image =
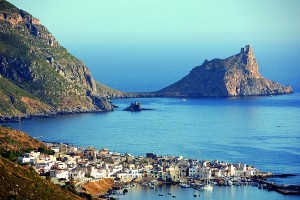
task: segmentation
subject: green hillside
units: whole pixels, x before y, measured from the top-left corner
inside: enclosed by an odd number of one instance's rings
[[[60,113],[71,113],[114,110],[112,106],[105,98],[122,97],[123,93],[96,82],[85,64],[69,53],[65,48],[60,45],[46,27],[40,24],[39,20],[28,13],[15,7],[7,1],[0,1],[0,92],[1,96],[0,107],[0,120],[9,120],[20,116],[22,117],[35,116]]]

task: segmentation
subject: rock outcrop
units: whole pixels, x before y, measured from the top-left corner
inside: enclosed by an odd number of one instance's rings
[[[0,107],[0,119],[11,119],[21,117],[40,116],[59,113],[89,112],[100,111],[108,111],[113,110],[113,106],[105,99],[113,97],[119,98],[124,97],[124,93],[110,88],[95,81],[86,65],[84,63],[73,56],[63,47],[59,44],[50,32],[41,24],[39,20],[28,13],[17,8],[8,2],[1,0],[0,3],[0,92],[1,96]]]
[[[147,108],[143,108],[139,102],[135,102],[131,103],[131,105],[124,109],[122,110],[125,111],[137,112],[145,110],[152,110],[154,109]]]
[[[176,96],[199,97],[223,97],[242,96],[265,95],[273,95],[293,92],[291,86],[284,86],[273,81],[265,79],[258,71],[258,65],[255,58],[253,50],[248,44],[245,48],[241,48],[240,53],[225,59],[214,59],[210,61],[205,60],[203,64],[192,69],[189,74],[177,82],[155,93],[156,96]]]

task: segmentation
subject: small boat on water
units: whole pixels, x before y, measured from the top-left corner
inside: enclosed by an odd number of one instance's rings
[[[233,184],[233,182],[232,181],[228,181],[228,186],[232,186]]]
[[[168,195],[171,195],[171,193],[168,193]]]
[[[176,198],[176,195],[172,195],[173,198]]]
[[[204,190],[213,190],[213,185],[209,183],[209,176],[206,180],[206,184],[202,187],[199,189]]]
[[[158,196],[165,196],[163,194],[159,194]]]
[[[183,183],[179,185],[183,188],[190,188],[191,186],[189,184]]]
[[[155,186],[150,184],[149,186],[151,189],[155,189]]]
[[[213,190],[213,186],[211,184],[207,184],[205,185],[200,189],[203,190]]]
[[[194,193],[193,196],[196,197],[200,197],[200,194],[196,193]]]

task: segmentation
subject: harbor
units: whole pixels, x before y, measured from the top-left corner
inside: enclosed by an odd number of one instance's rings
[[[169,195],[176,199],[176,195],[170,192],[162,192],[162,188],[169,187],[174,187],[183,189],[194,190],[193,196],[197,197],[206,192],[215,190],[217,188],[227,188],[236,187],[253,186],[258,190],[275,191],[282,194],[288,194],[299,195],[300,188],[296,185],[281,185],[267,181],[269,177],[274,177],[273,173],[267,172],[261,172],[255,167],[249,164],[237,163],[231,163],[223,161],[213,160],[214,161],[193,159],[180,156],[163,156],[153,153],[148,153],[144,156],[134,156],[129,153],[122,154],[105,148],[99,150],[90,146],[84,148],[62,143],[45,143],[53,153],[53,155],[47,155],[37,152],[24,153],[23,156],[18,158],[19,162],[23,164],[28,163],[34,168],[36,172],[43,176],[48,176],[50,180],[54,183],[62,185],[73,183],[79,192],[86,192],[85,184],[105,179],[113,179],[114,183],[111,188],[101,194],[95,193],[94,196],[108,197],[111,195],[126,195],[130,188],[137,187],[156,192],[158,196],[164,196]]]

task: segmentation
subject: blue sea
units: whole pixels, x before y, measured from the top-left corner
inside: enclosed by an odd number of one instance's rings
[[[264,190],[257,189],[257,187],[251,186],[246,186],[242,187],[238,186],[228,187],[214,187],[213,191],[197,191],[191,188],[182,188],[178,186],[171,185],[171,186],[168,185],[160,187],[158,191],[153,191],[155,190],[149,188],[140,186],[134,187],[128,189],[129,192],[125,195],[115,195],[114,197],[118,198],[122,200],[135,200],[139,199],[148,200],[156,200],[173,199],[188,200],[190,199],[195,200],[199,199],[212,200],[238,200],[236,199],[245,200],[295,200],[300,198],[297,196],[284,196],[280,194],[275,192],[271,192]],[[201,195],[196,197],[193,196],[196,193]],[[176,196],[176,198],[173,198],[172,195]],[[159,196],[159,194],[163,194],[163,196]],[[171,195],[168,195],[169,192]]]
[[[216,160],[231,162],[242,162],[257,167],[260,171],[278,173],[292,173],[298,176],[286,178],[276,178],[275,181],[281,184],[300,184],[300,74],[297,66],[300,61],[296,48],[278,47],[274,44],[271,48],[255,48],[261,72],[265,77],[286,85],[291,84],[295,92],[287,95],[234,98],[193,98],[189,99],[173,98],[116,99],[112,100],[119,108],[112,112],[60,115],[53,118],[38,118],[22,121],[22,124],[10,123],[6,125],[28,132],[32,136],[44,141],[69,143],[78,146],[93,146],[99,149],[105,147],[111,150],[136,155],[144,155],[148,152],[154,152],[161,155],[181,155],[188,158]],[[83,59],[90,69],[95,79],[110,86],[123,91],[156,91],[178,80],[188,73],[196,65],[201,64],[204,58],[215,58],[216,54],[223,58],[232,54],[231,48],[218,55],[215,50],[207,51],[195,51],[195,53],[185,57],[172,51],[156,51],[142,49],[140,53],[135,54],[130,51],[117,50],[111,51],[95,46],[91,48],[74,48],[70,47],[72,53]],[[285,196],[272,192],[262,191],[252,187],[232,188],[218,188],[204,195],[205,199],[299,199],[299,196]],[[126,197],[119,197],[123,199],[154,199],[158,198],[157,194],[144,189],[132,189]],[[151,108],[155,110],[132,113],[121,110],[134,101],[138,101],[146,108]],[[184,190],[172,186],[171,190],[177,191],[177,197],[192,197],[193,189]],[[283,56],[283,52],[292,52]],[[163,188],[166,194],[169,188]]]
[[[278,178],[273,180],[281,184],[300,184],[300,93],[296,92],[287,95],[237,98],[151,98],[129,99],[116,99],[112,102],[120,107],[112,112],[60,115],[53,118],[39,118],[24,120],[21,124],[15,123],[6,124],[27,132],[32,136],[45,141],[69,143],[78,146],[93,146],[99,149],[105,147],[121,153],[130,153],[134,155],[144,155],[148,152],[154,152],[161,155],[181,155],[187,158],[217,160],[235,163],[239,162],[252,165],[265,172],[296,174],[298,176],[286,178]],[[217,189],[208,194],[206,199],[219,199],[223,196],[229,196],[225,199],[235,199],[239,197],[243,199],[257,199],[256,195],[262,195],[262,199],[295,199],[296,197],[283,196],[274,192],[266,192],[250,186],[241,188],[229,189]],[[121,110],[134,101],[140,102],[144,108],[151,108],[155,110],[137,112],[126,112]],[[137,195],[133,197],[124,197],[120,199],[140,199],[143,190],[134,190],[129,195]],[[177,195],[193,194],[190,188],[189,190],[178,190]],[[153,199],[152,193],[146,199]]]

